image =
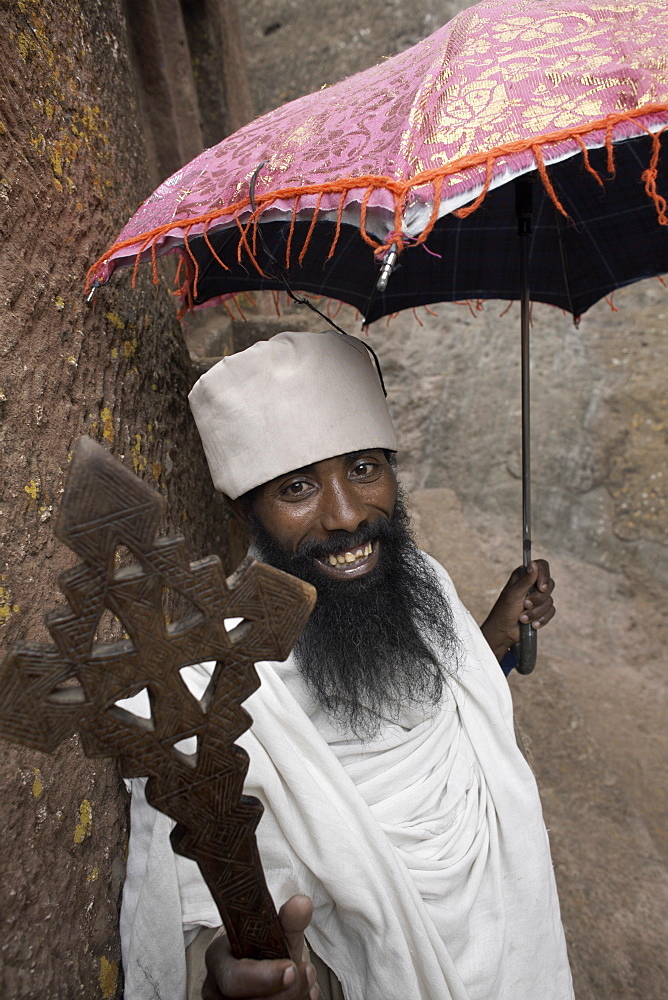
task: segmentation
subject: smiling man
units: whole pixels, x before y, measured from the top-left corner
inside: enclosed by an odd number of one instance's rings
[[[291,961],[236,962],[217,928],[220,920],[195,865],[169,851],[169,823],[147,806],[139,783],[133,790],[132,834],[121,923],[128,1000],[157,996],[164,1000],[198,996],[204,976],[203,955],[209,941],[204,1000],[232,997],[341,998],[352,1000],[571,1000],[572,990],[547,840],[534,779],[515,742],[509,689],[499,663],[518,636],[520,620],[544,626],[554,615],[548,566],[537,560],[526,577],[515,571],[480,630],[461,605],[446,570],[415,547],[395,470],[396,438],[374,361],[361,340],[330,333],[285,333],[223,360],[200,379],[189,396],[214,483],[249,527],[259,557],[316,585],[319,596],[313,613],[287,662],[258,664],[262,688],[245,703],[255,722],[241,741],[251,758],[246,788],[266,805],[257,836],[268,882],[291,945]]]

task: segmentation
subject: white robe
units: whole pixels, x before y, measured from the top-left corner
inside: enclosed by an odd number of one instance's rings
[[[270,890],[277,906],[298,891],[314,898],[314,919],[307,933],[309,944],[338,976],[347,1000],[571,1000],[573,992],[547,838],[535,781],[515,742],[509,686],[477,625],[458,599],[447,572],[431,560],[452,606],[461,647],[459,669],[438,709],[428,718],[414,709],[398,724],[387,721],[377,739],[364,743],[335,729],[305,691],[292,656],[283,663],[257,663],[262,686],[246,703],[254,724],[240,741],[252,759],[244,791],[262,799],[266,809],[258,829],[258,842]],[[220,924],[217,911],[195,864],[172,854],[167,837],[172,824],[146,804],[141,781],[134,781],[131,838],[121,924],[127,1000],[149,1000],[158,985],[160,1000],[183,1000],[185,985],[183,931]],[[193,668],[204,690],[209,667]]]

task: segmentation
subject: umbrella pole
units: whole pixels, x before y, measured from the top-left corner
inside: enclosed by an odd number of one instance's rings
[[[530,299],[529,276],[529,253],[531,237],[532,207],[532,175],[523,175],[515,180],[515,201],[520,249],[521,327],[521,387],[522,409],[522,497],[523,519],[523,564],[525,571],[531,559],[531,484],[530,461]],[[537,648],[537,631],[529,624],[520,623],[520,642],[514,647],[518,672],[525,675],[532,672],[536,664]]]

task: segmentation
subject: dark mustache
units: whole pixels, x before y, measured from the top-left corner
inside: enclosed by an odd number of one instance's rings
[[[350,550],[361,547],[370,542],[388,537],[392,534],[392,525],[390,520],[381,517],[369,523],[364,523],[353,533],[342,531],[335,532],[324,541],[308,540],[299,545],[296,554],[301,557],[309,559],[322,559],[331,554],[335,554],[344,550]]]

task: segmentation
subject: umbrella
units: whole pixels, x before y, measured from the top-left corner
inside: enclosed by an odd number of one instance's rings
[[[359,308],[367,323],[407,307],[438,301],[491,298],[522,300],[524,358],[523,397],[528,402],[528,298],[559,306],[576,317],[617,287],[668,271],[668,185],[658,170],[668,119],[668,67],[663,40],[668,29],[668,9],[664,2],[580,2],[576,0],[484,0],[414,47],[373,68],[261,117],[207,150],[157,188],[88,275],[92,288],[107,281],[117,267],[152,261],[155,279],[157,255],[177,252],[185,264],[184,303],[195,308],[243,290],[289,288],[343,300]],[[530,558],[528,404],[523,416],[524,565]],[[522,670],[530,671],[535,650],[527,654]]]

